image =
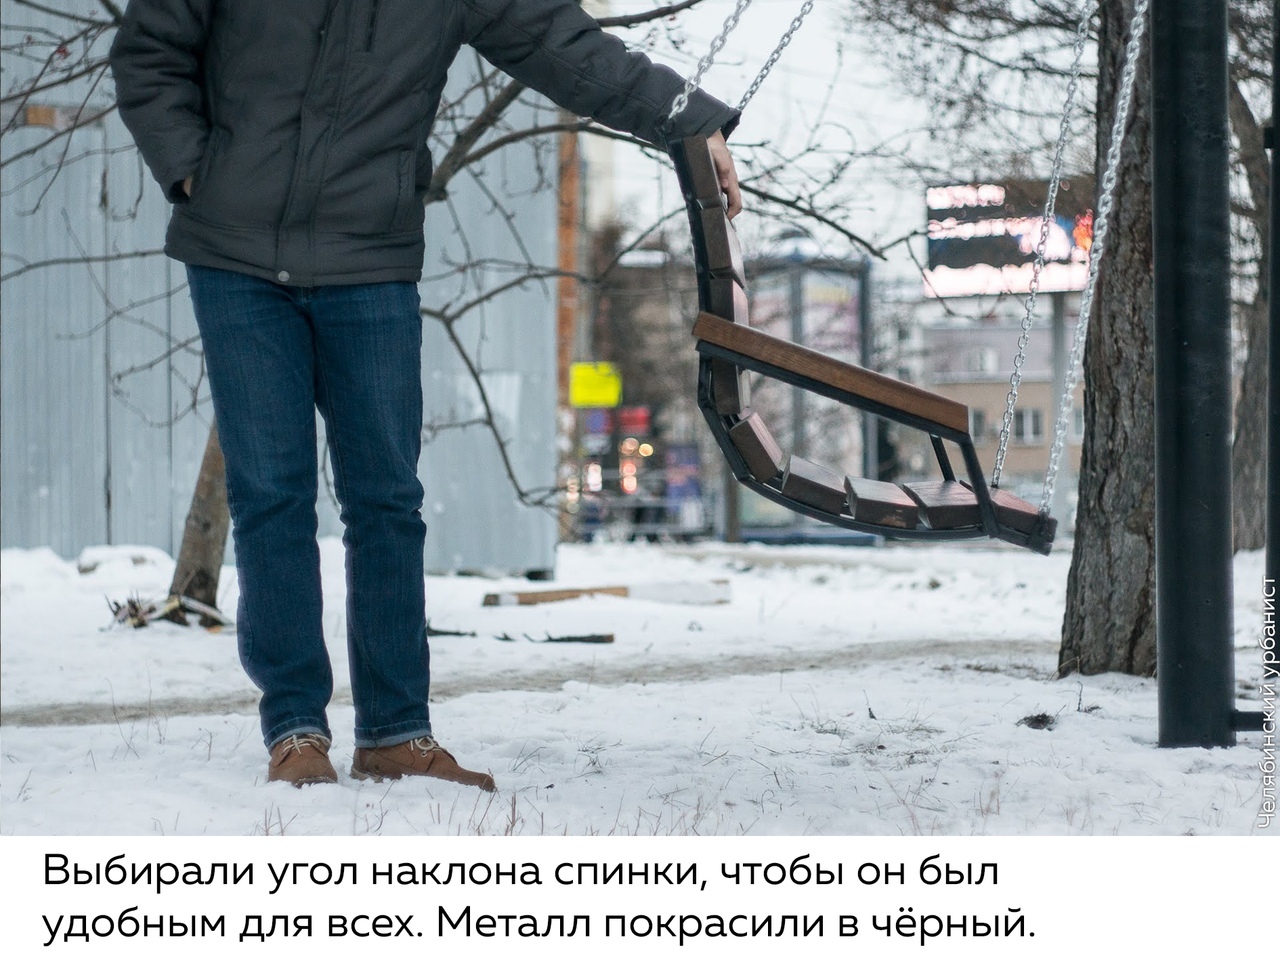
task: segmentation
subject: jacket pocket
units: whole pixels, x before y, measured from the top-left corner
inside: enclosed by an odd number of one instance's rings
[[[417,163],[416,150],[404,150],[398,156],[397,196],[391,224],[391,229],[407,229],[412,223],[412,215],[417,196],[416,185]]]
[[[260,138],[246,137],[229,128],[215,127],[205,154],[193,179],[190,212],[212,222],[230,226],[261,228],[274,225],[279,221],[288,190],[296,147],[286,141],[265,142]]]
[[[192,176],[192,185],[189,199],[194,200],[200,192],[214,158],[221,145],[222,137],[222,128],[213,125],[207,141],[204,152],[198,165]]]
[[[433,157],[428,146],[424,143],[416,153],[415,172],[415,181],[414,186],[416,194],[420,196],[425,195],[430,187],[434,171],[434,164]],[[419,141],[425,141],[425,135]]]

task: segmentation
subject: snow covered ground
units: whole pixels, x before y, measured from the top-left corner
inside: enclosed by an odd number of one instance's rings
[[[7,834],[611,834],[948,834],[1250,834],[1261,802],[1261,734],[1243,734],[1235,750],[1156,749],[1156,683],[1125,676],[1054,679],[1069,549],[1045,559],[1011,549],[893,547],[874,549],[605,545],[561,547],[557,587],[728,578],[734,600],[725,606],[694,606],[601,596],[534,607],[482,607],[485,592],[544,585],[454,577],[428,580],[431,625],[477,635],[433,638],[433,720],[438,737],[467,764],[492,770],[500,785],[496,797],[436,782],[357,783],[305,789],[267,783],[253,689],[239,669],[233,635],[163,624],[140,630],[110,628],[106,599],[163,596],[173,561],[148,548],[98,548],[69,563],[46,551],[5,551],[0,559],[3,728],[0,732],[0,823]],[[1236,657],[1241,707],[1259,708],[1262,556],[1248,553],[1236,558]],[[339,770],[350,764],[352,712],[346,678],[341,544],[323,542],[325,622],[339,686],[331,714]],[[613,645],[534,643],[524,637],[612,632]],[[226,570],[221,606],[235,610],[234,571]]]

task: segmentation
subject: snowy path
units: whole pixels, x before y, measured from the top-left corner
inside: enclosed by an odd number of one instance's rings
[[[552,692],[573,681],[603,687],[630,684],[686,682],[781,673],[810,669],[846,670],[868,664],[903,659],[923,660],[943,657],[955,661],[966,658],[1056,656],[1053,644],[1006,641],[972,641],[944,642],[925,640],[856,645],[817,656],[808,651],[791,651],[770,655],[720,655],[702,662],[651,662],[640,668],[623,665],[599,666],[592,664],[522,672],[513,671],[433,680],[431,698],[433,703],[481,692]],[[144,703],[122,704],[79,703],[35,705],[0,711],[0,726],[79,726],[185,715],[254,712],[257,702],[256,695],[245,694],[203,698],[163,698]],[[350,687],[336,689],[332,703],[342,706],[351,705]]]

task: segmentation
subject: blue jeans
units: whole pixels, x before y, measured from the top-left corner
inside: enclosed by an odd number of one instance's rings
[[[405,282],[307,288],[292,287],[225,270],[188,265],[189,286],[201,337],[224,458],[240,589],[237,619],[240,662],[261,691],[260,712],[263,736],[269,748],[294,733],[331,734],[325,712],[333,691],[332,670],[323,635],[316,505],[318,486],[316,408],[324,418],[336,491],[345,529],[348,643],[357,747],[381,746],[431,734],[428,708],[429,660],[425,620],[423,490],[417,475],[422,418],[420,301],[416,285]]]

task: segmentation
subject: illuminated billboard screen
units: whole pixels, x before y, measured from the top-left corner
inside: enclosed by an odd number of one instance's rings
[[[1044,181],[1007,181],[1003,183],[943,185],[928,188],[926,196],[928,210],[926,292],[934,298],[1029,293],[1035,254],[1044,223],[1043,211],[1049,185]],[[1045,264],[1040,277],[1041,292],[1082,291],[1088,268],[1088,252],[1093,239],[1093,179],[1085,176],[1062,181],[1056,200],[1055,218],[1049,225]]]

